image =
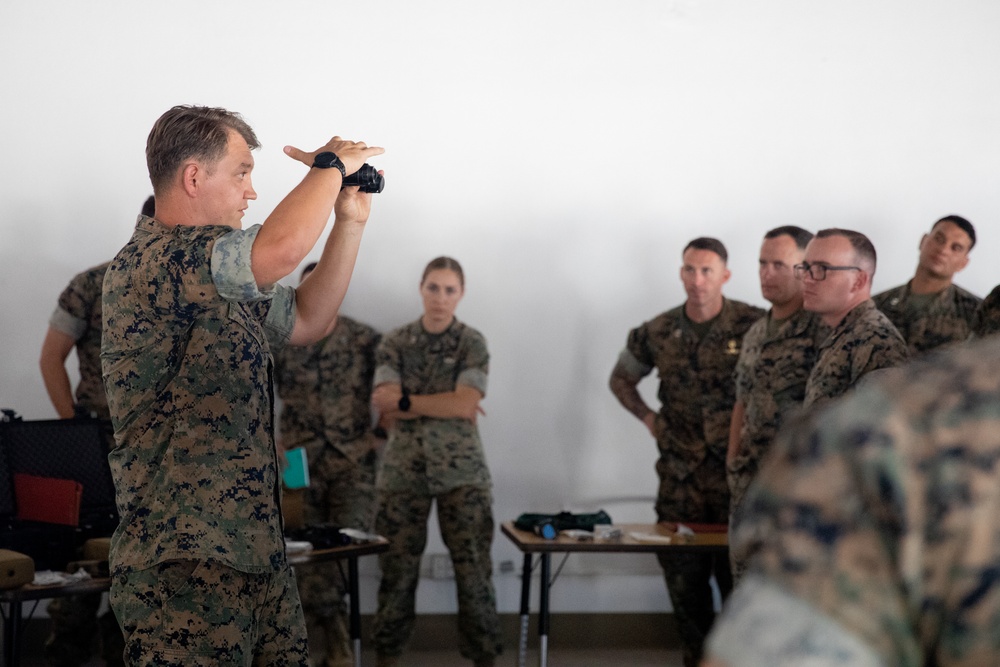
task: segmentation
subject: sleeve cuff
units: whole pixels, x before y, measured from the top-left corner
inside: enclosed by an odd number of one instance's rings
[[[225,234],[217,239],[213,247],[211,258],[211,268],[213,281],[220,295],[224,298],[231,301],[248,302],[265,300],[274,297],[275,289],[273,285],[266,289],[258,289],[251,265],[251,250],[257,235],[261,229],[260,225],[254,225],[245,230],[234,230]]]
[[[65,334],[77,341],[87,329],[87,322],[71,314],[62,308],[58,306],[53,312],[48,323],[52,328]]]
[[[639,381],[651,372],[653,367],[643,364],[627,349],[623,349],[618,358],[615,369],[615,373],[635,382]]]
[[[759,576],[748,575],[731,594],[707,641],[707,650],[710,655],[728,665],[744,667],[799,667],[806,664],[812,667],[888,667],[872,649],[838,623],[812,606]]]
[[[285,346],[290,339],[294,328],[296,318],[295,303],[295,292],[293,288],[277,284],[273,291],[274,295],[272,299],[264,325],[269,341],[274,342],[279,347]]]
[[[480,369],[466,369],[460,373],[455,383],[476,388],[485,397],[488,383],[488,377],[486,373]]]
[[[373,386],[389,383],[396,384],[401,384],[401,378],[397,370],[387,365],[381,365],[376,368],[373,381]]]

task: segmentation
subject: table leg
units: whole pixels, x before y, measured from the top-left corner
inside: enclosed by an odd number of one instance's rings
[[[547,643],[549,631],[549,598],[551,557],[549,553],[541,553],[541,567],[539,625],[539,667],[547,667]]]
[[[348,570],[350,605],[350,621],[349,633],[352,640],[355,667],[361,667],[361,641],[360,618],[359,587],[359,581],[358,556],[350,556],[348,559]]]
[[[16,597],[10,601],[8,609],[8,617],[5,624],[4,631],[4,638],[3,663],[5,667],[15,667],[19,661],[19,646],[21,625],[22,621],[22,604],[20,599]]]
[[[532,561],[532,557],[530,553],[525,553],[523,559],[522,580],[520,604],[520,632],[518,658],[517,667],[526,667],[527,658],[528,631],[530,612],[530,596]]]

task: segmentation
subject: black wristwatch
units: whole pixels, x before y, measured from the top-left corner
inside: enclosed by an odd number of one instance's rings
[[[402,395],[398,402],[398,409],[402,412],[408,412],[411,407],[411,400],[408,391],[403,390]]]
[[[342,177],[346,178],[346,171],[344,165],[338,156],[334,153],[330,151],[326,151],[319,153],[314,157],[314,161],[312,167],[316,168],[325,169],[335,167],[341,172]]]

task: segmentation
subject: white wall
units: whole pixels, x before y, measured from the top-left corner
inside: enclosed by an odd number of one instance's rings
[[[173,103],[203,103],[241,110],[260,134],[255,182],[260,198],[248,210],[247,223],[260,222],[305,171],[280,152],[285,143],[312,150],[335,133],[388,148],[374,163],[386,171],[387,187],[377,198],[345,312],[387,330],[419,315],[418,274],[430,257],[450,253],[465,264],[469,289],[458,315],[487,335],[492,351],[491,385],[482,428],[496,485],[496,517],[508,520],[523,511],[606,508],[618,520],[652,520],[655,447],[640,424],[617,405],[605,383],[628,329],[683,300],[677,273],[682,245],[695,235],[717,235],[729,245],[733,275],[728,295],[761,304],[754,267],[762,232],[776,225],[842,226],[868,232],[881,254],[876,289],[897,285],[912,275],[919,236],[940,215],[956,212],[975,222],[982,237],[959,283],[983,295],[1000,279],[996,266],[998,207],[1000,5],[993,0],[754,0],[424,2],[230,1],[116,2],[0,2],[0,342],[0,407],[14,407],[29,418],[53,417],[36,368],[40,342],[57,295],[75,272],[109,258],[127,239],[140,203],[150,192],[142,150],[151,123]],[[643,611],[665,605],[655,562],[626,561],[622,594],[593,607]],[[580,584],[562,586],[553,608],[586,609],[609,593],[587,576],[595,564],[573,560]],[[427,582],[419,599],[423,610],[452,609],[450,591]],[[516,609],[516,579],[500,579],[504,611]],[[498,536],[495,557],[520,563],[517,552]],[[653,379],[642,388],[652,398]]]

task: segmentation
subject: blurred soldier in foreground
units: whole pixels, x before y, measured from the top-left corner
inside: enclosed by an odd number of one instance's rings
[[[989,294],[978,307],[973,319],[972,327],[972,337],[976,338],[980,338],[998,333],[1000,333],[1000,285],[997,285]]]
[[[826,666],[978,667],[1000,665],[1000,575],[1000,337],[965,345],[889,372],[781,433],[772,456],[747,495],[744,520],[734,536],[731,548],[756,552],[748,572],[731,596],[709,639],[710,665],[731,667]]]

